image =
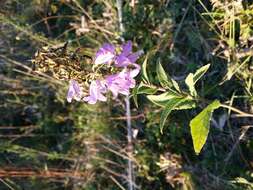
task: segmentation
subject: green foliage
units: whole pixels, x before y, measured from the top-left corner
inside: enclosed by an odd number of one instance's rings
[[[210,125],[210,121],[212,117],[212,114],[214,110],[220,107],[220,102],[216,100],[210,104],[204,109],[196,116],[191,120],[190,124],[191,130],[191,134],[193,142],[194,149],[196,154],[199,154],[201,150],[206,142],[208,136]]]
[[[171,112],[172,110],[176,110],[191,109],[197,106],[193,97],[197,97],[197,93],[195,87],[195,85],[207,71],[210,66],[210,64],[204,66],[198,69],[195,73],[191,73],[186,77],[185,82],[189,89],[190,95],[182,91],[179,86],[177,82],[172,79],[167,75],[160,62],[159,61],[156,67],[156,71],[160,84],[166,91],[161,94],[153,95],[156,91],[153,91],[152,86],[150,86],[149,90],[142,91],[142,93],[150,94],[150,91],[152,95],[147,95],[147,98],[153,103],[164,108],[164,109],[161,115],[160,124],[160,130],[163,134],[163,130],[166,120]],[[219,103],[215,102],[211,104],[190,122],[191,129],[191,133],[195,152],[198,154],[204,145],[206,141],[209,130],[210,122],[213,110],[219,108]],[[145,80],[141,84],[140,88],[146,82]],[[135,93],[137,96],[139,87],[138,87]],[[147,74],[146,72],[144,78],[148,78]],[[173,88],[177,91],[171,89]],[[146,70],[146,64],[145,67]]]
[[[171,80],[165,72],[160,62],[161,61],[159,61],[156,67],[156,71],[158,78],[159,81],[162,87],[166,89],[169,88],[173,87],[174,86]]]
[[[146,56],[141,68],[143,69],[141,69],[142,73],[142,78],[146,83],[150,83],[149,80],[148,74],[147,71],[147,67],[148,55],[146,55]]]
[[[195,85],[200,78],[205,74],[210,66],[210,64],[208,64],[204,66],[197,70],[194,74],[192,73],[188,74],[188,75],[185,80],[186,85],[187,85],[191,95],[195,97],[197,96],[197,92],[195,88]]]
[[[165,108],[162,113],[161,115],[160,128],[162,134],[163,132],[163,128],[166,120],[169,115],[173,109],[176,109],[182,102],[186,101],[185,98],[172,98],[166,102],[166,104]]]

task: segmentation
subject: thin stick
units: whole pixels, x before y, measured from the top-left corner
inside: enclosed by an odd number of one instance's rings
[[[129,182],[128,185],[129,190],[134,190],[133,181],[133,164],[130,158],[132,158],[133,147],[132,140],[132,135],[131,118],[131,114],[130,105],[129,96],[127,96],[125,100],[126,102],[126,109],[127,125],[127,137],[128,143],[127,147],[128,159],[128,178]]]
[[[119,186],[118,187],[122,190],[126,190],[125,189],[115,178],[111,175],[110,177],[115,184]]]
[[[253,117],[253,114],[247,113],[240,110],[234,107],[227,105],[223,104],[219,105],[222,107],[230,110],[241,115],[241,117]]]
[[[133,154],[133,150],[132,135],[131,117],[130,100],[128,94],[125,99],[126,107],[126,111],[127,129],[127,139],[128,143],[127,145],[128,163],[127,175],[128,177],[128,190],[134,190],[134,185],[133,168],[133,164],[131,159]],[[123,16],[122,7],[123,3],[122,0],[117,0],[118,17],[119,21],[119,29],[121,33],[121,36],[125,31],[125,30],[123,22]]]
[[[10,186],[7,182],[4,182],[6,181],[0,178],[0,181],[8,187],[9,189],[14,190],[16,190]]]

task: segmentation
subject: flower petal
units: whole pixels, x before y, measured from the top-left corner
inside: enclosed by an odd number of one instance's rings
[[[69,103],[73,101],[71,100],[74,99],[78,101],[82,100],[81,99],[82,94],[80,85],[74,80],[70,80],[69,88],[68,91],[67,96],[67,100]]]
[[[138,51],[134,53],[132,53],[132,54],[128,56],[128,58],[131,63],[135,63],[140,56],[144,53],[141,49],[140,51]]]
[[[105,85],[104,83],[106,82],[97,80],[96,81],[92,81],[90,85],[89,91],[89,95],[88,97],[84,97],[83,100],[83,101],[87,101],[90,104],[95,104],[98,100],[102,101],[106,101],[108,99],[101,93],[105,93],[107,90]]]
[[[137,64],[133,64],[135,67],[136,68],[130,71],[130,75],[132,78],[136,77],[139,73],[141,69],[141,67]]]
[[[132,43],[133,42],[129,41],[128,42],[122,45],[122,53],[124,56],[128,56],[132,51]]]
[[[111,44],[106,43],[106,44],[103,45],[97,52],[95,57],[94,64],[103,64],[108,63],[114,59],[115,55],[115,47]]]

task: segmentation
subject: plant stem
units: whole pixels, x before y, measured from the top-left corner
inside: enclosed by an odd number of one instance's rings
[[[133,153],[132,133],[131,118],[130,99],[128,95],[127,95],[125,99],[126,105],[126,109],[127,127],[127,138],[128,144],[127,144],[128,162],[128,167],[127,171],[128,181],[128,190],[134,190],[133,164],[131,160]],[[125,32],[125,30],[123,22],[122,2],[122,0],[117,0],[118,17],[119,21],[119,28],[121,35]],[[122,36],[121,37],[122,39]]]
[[[222,104],[219,106],[230,110],[236,113],[237,113],[239,114],[235,116],[239,117],[253,117],[253,114],[244,112],[232,106],[226,105],[227,104]],[[159,91],[164,92],[168,91],[166,89],[152,85],[148,84],[144,84],[142,85],[148,87],[153,88],[155,88]],[[198,102],[199,101],[204,103],[208,103],[211,102],[207,100],[202,98],[196,98],[194,99]],[[193,99],[195,98],[193,97],[192,97]]]
[[[133,164],[131,160],[133,151],[132,136],[131,116],[130,103],[129,96],[128,95],[125,99],[126,104],[126,108],[127,126],[127,139],[128,143],[127,147],[128,159],[128,172],[127,170],[128,176],[128,189],[130,190],[134,190],[133,181]]]
[[[240,114],[240,117],[253,117],[253,114],[247,113],[240,110],[234,107],[227,105],[223,104],[219,105],[224,108],[228,109],[236,113]]]

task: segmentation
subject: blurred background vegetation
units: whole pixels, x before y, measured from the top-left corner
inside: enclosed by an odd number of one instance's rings
[[[46,190],[100,190],[127,189],[126,166],[126,136],[124,104],[123,99],[101,103],[94,106],[76,102],[69,105],[66,101],[67,82],[59,81],[46,74],[38,75],[33,72],[31,60],[37,50],[46,45],[53,46],[69,42],[69,48],[78,50],[80,54],[93,55],[103,42],[120,43],[116,0],[0,0],[0,157],[0,190],[33,190],[37,189]],[[253,113],[253,48],[253,2],[249,0],[163,0],[159,1],[143,0],[123,1],[123,21],[126,31],[123,35],[126,40],[133,40],[136,49],[143,49],[148,58],[148,70],[154,84],[159,83],[153,72],[159,58],[166,71],[179,83],[183,82],[187,74],[206,64],[211,63],[211,68],[196,88],[200,96],[209,99],[217,98],[246,112]],[[150,190],[180,189],[185,190],[253,189],[253,120],[222,110],[215,112],[207,143],[199,156],[194,154],[188,121],[201,110],[173,112],[168,118],[163,134],[160,133],[159,124],[161,109],[149,102],[145,97],[140,95],[138,98],[139,108],[132,104],[133,127],[139,131],[134,143],[134,172],[137,189]],[[142,65],[145,56],[138,62]]]

